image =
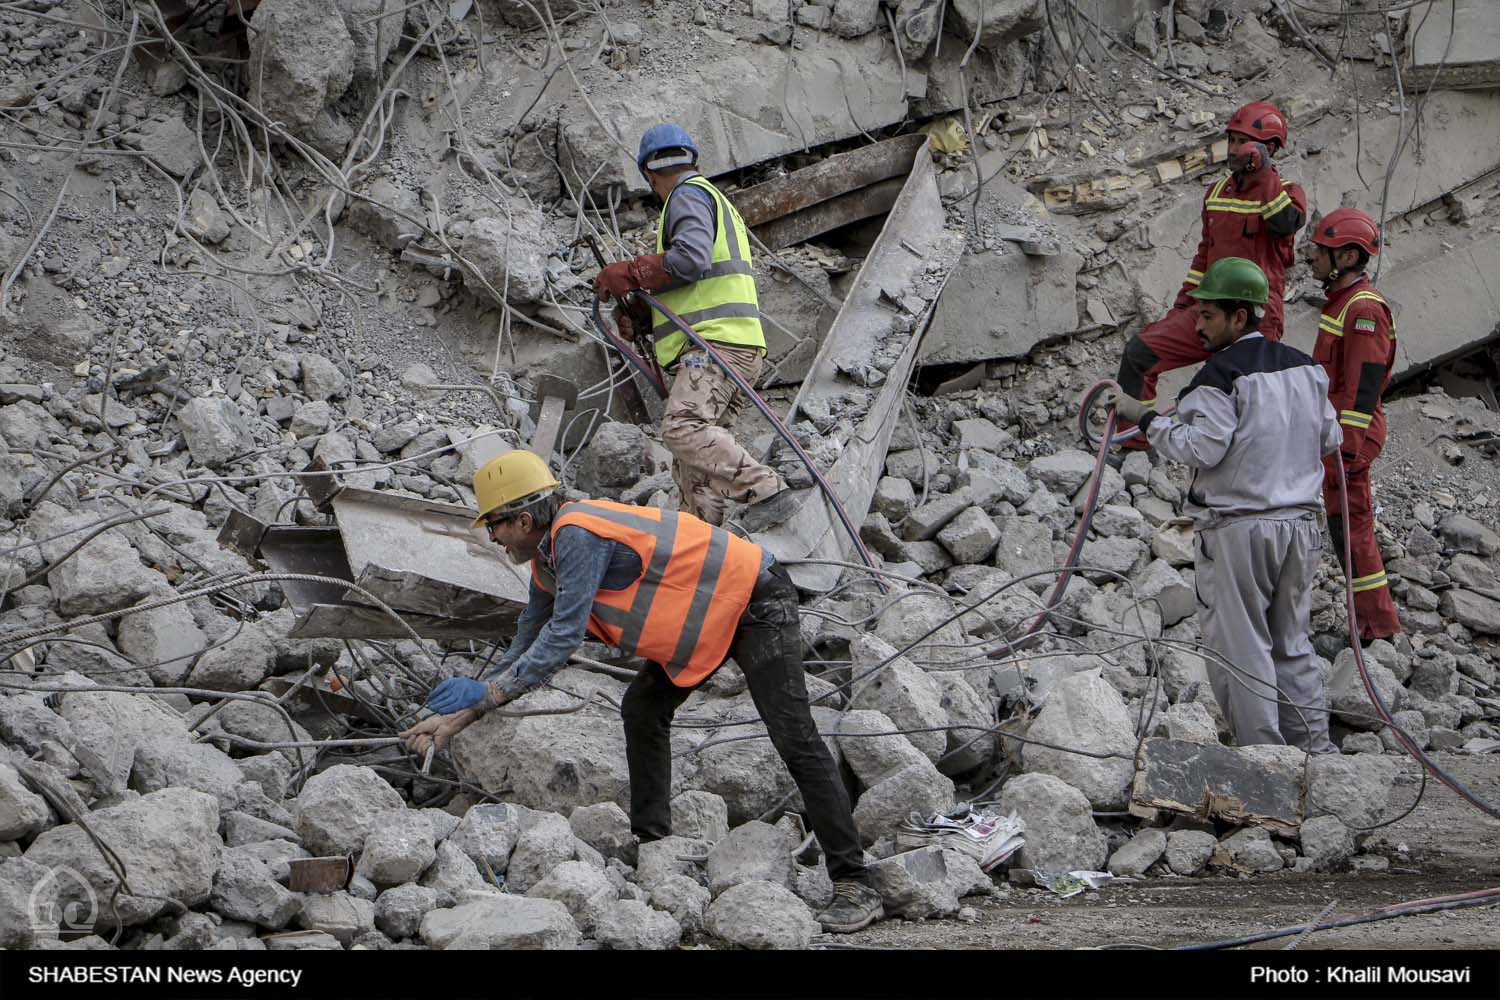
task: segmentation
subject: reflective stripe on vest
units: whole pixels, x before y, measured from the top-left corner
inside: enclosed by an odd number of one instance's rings
[[[1292,203],[1287,188],[1291,182],[1282,181],[1282,191],[1268,203],[1262,204],[1259,200],[1235,199],[1224,196],[1223,191],[1232,177],[1224,177],[1209,191],[1204,207],[1209,211],[1219,211],[1235,214],[1258,215],[1268,218],[1280,212]]]
[[[589,631],[607,644],[662,665],[675,686],[694,687],[724,662],[760,571],[762,552],[758,546],[688,514],[590,499],[563,505],[550,533],[554,547],[559,528],[572,525],[629,547],[641,559],[642,575],[626,589],[597,591],[588,622]],[[545,592],[556,593],[554,571],[533,559],[533,579]]]
[[[672,192],[673,197],[683,185],[691,185],[709,193],[715,208],[716,225],[710,267],[702,278],[684,286],[660,292],[657,297],[665,307],[678,314],[703,339],[726,344],[757,347],[764,351],[766,346],[761,324],[747,232],[738,211],[713,185],[700,176],[687,179]],[[671,365],[689,344],[687,337],[660,312],[652,309],[652,325],[657,360],[663,367]],[[668,207],[664,204],[658,226],[657,253],[665,252],[665,227]]]
[[[1341,338],[1345,331],[1345,322],[1350,308],[1357,302],[1365,300],[1378,302],[1384,309],[1390,319],[1390,339],[1394,341],[1396,337],[1396,324],[1388,302],[1377,292],[1371,289],[1364,289],[1352,295],[1344,305],[1336,317],[1324,313],[1320,314],[1319,330]]]

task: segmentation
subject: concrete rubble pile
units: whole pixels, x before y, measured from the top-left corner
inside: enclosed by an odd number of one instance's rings
[[[82,158],[69,211],[28,251],[59,155],[0,150],[0,260],[23,262],[0,320],[0,948],[262,949],[811,947],[833,888],[777,753],[732,662],[683,705],[674,734],[673,837],[641,845],[631,833],[618,677],[572,666],[510,707],[561,714],[482,718],[425,771],[396,746],[312,746],[318,740],[391,736],[444,676],[473,676],[495,651],[485,643],[299,639],[283,587],[216,538],[231,513],[313,528],[330,520],[291,474],[320,459],[353,486],[467,505],[473,437],[525,440],[537,416],[534,376],[563,373],[583,390],[562,439],[572,488],[632,503],[675,505],[667,454],[576,319],[593,261],[560,253],[593,195],[592,226],[613,217],[626,241],[654,230],[632,163],[599,118],[629,137],[673,107],[705,142],[706,173],[722,174],[958,107],[962,35],[980,30],[992,67],[971,83],[982,101],[1050,88],[1056,55],[1036,1],[955,2],[940,45],[938,4],[902,2],[899,65],[878,3],[694,5],[691,19],[709,54],[688,83],[646,4],[612,19],[584,76],[598,109],[546,89],[547,67],[486,74],[464,32],[445,56],[414,55],[399,98],[382,83],[432,25],[394,2],[263,0],[245,46],[260,83],[247,97],[281,126],[285,176],[244,188],[227,152],[207,177],[185,69],[171,58],[133,63],[101,130],[123,155]],[[988,177],[964,259],[936,307],[924,363],[977,365],[898,421],[861,535],[880,567],[911,582],[882,595],[865,579],[806,601],[803,623],[815,717],[844,776],[889,915],[973,919],[965,899],[1022,892],[954,849],[897,849],[901,823],[979,799],[1025,822],[1025,844],[1009,868],[1150,878],[1381,868],[1389,859],[1363,850],[1368,831],[1415,795],[1413,771],[1363,693],[1343,632],[1341,577],[1330,555],[1313,608],[1339,754],[1312,760],[1283,747],[1232,748],[1199,653],[1184,469],[1136,455],[1104,473],[1081,567],[1035,646],[1007,648],[1036,618],[1080,519],[1094,462],[1068,431],[1081,389],[1113,369],[1119,337],[1180,278],[1181,205],[1198,204],[1179,178],[1210,167],[1230,90],[1192,109],[1133,103],[1152,71],[1122,62],[1118,123],[1064,151],[1057,125],[996,116],[968,154],[939,152],[952,222],[966,225],[974,158]],[[1402,730],[1431,751],[1478,751],[1500,737],[1498,535],[1479,456],[1451,471],[1444,503],[1394,485],[1383,538],[1409,638],[1370,648],[1372,680]],[[1290,60],[1310,60],[1256,4],[1180,0],[1171,38],[1151,3],[1122,4],[1113,22],[1146,58],[1194,80],[1241,81]],[[90,36],[0,10],[0,104],[33,129],[88,130],[109,77],[65,75],[96,49]],[[1391,216],[1426,262],[1486,261],[1477,212],[1493,194],[1473,162],[1425,172]],[[822,333],[857,261],[854,244],[791,248],[785,259],[818,296],[763,260],[766,312],[786,316],[788,372]],[[540,60],[553,46],[517,4],[495,2],[488,23]],[[294,891],[293,863],[341,854],[354,864],[336,889]],[[1337,204],[1343,141],[1293,154],[1321,179],[1320,204]],[[1124,150],[1147,128],[1171,136],[1177,173]],[[818,462],[833,463],[832,409],[795,427]],[[1436,91],[1434,105],[1473,110],[1483,128],[1499,122],[1490,93]],[[1433,428],[1485,417],[1439,394],[1424,398]],[[1444,249],[1434,203],[1468,219],[1462,250]],[[352,196],[308,163],[350,168]],[[1052,162],[1101,155],[1109,176]],[[1250,46],[1260,61],[1227,63],[1230,41]],[[1202,804],[1214,789],[1240,795],[1237,809]],[[473,113],[460,131],[441,114],[449,103]],[[36,641],[15,636],[102,615]],[[292,232],[286,209],[320,222]]]

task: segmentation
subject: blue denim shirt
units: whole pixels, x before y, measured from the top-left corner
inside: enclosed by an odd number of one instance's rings
[[[548,681],[578,649],[586,635],[587,622],[595,595],[600,590],[621,590],[629,587],[642,573],[641,559],[630,547],[600,537],[579,526],[569,524],[556,532],[556,594],[550,594],[531,579],[527,606],[518,619],[515,636],[505,654],[480,678],[486,681],[495,680],[510,698]],[[539,558],[546,560],[553,541],[550,535],[543,538],[539,548]]]

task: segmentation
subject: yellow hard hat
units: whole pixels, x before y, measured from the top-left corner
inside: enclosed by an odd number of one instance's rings
[[[561,486],[544,459],[532,452],[518,449],[503,454],[491,460],[474,473],[473,483],[479,514],[472,526],[476,528],[482,527],[486,518],[496,512],[522,507]]]

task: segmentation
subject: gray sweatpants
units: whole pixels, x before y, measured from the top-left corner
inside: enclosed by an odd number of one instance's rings
[[[1298,513],[1288,517],[1244,517],[1197,529],[1195,567],[1199,622],[1204,643],[1238,669],[1210,659],[1209,672],[1215,696],[1226,713],[1237,745],[1290,744],[1315,753],[1336,752],[1329,738],[1325,696],[1319,668],[1309,639],[1311,587],[1321,555],[1322,531],[1313,513]]]

